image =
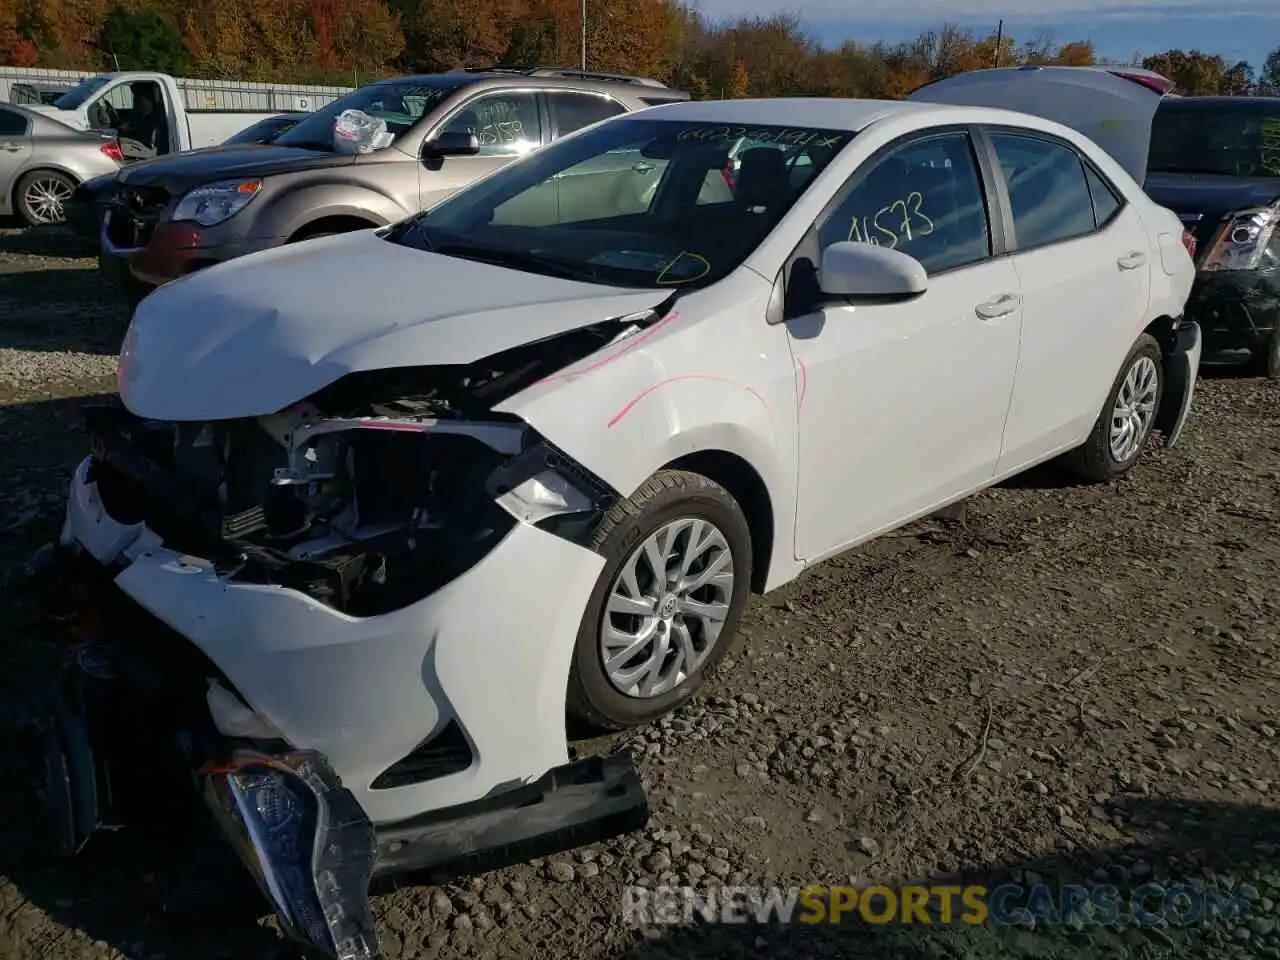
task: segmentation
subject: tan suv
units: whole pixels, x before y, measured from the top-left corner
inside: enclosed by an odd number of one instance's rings
[[[388,224],[430,206],[464,186],[544,144],[593,123],[650,106],[689,99],[689,95],[647,78],[551,69],[524,71],[491,69],[389,79],[358,89],[311,115],[269,145],[233,145],[168,156],[130,166],[119,174],[117,196],[102,221],[100,264],[105,273],[138,296],[150,288],[212,264],[295,241]],[[334,118],[350,108],[383,120],[395,141],[383,149],[356,155],[340,152],[334,144]]]

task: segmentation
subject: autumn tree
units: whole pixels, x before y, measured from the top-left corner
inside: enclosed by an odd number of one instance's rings
[[[1095,51],[1092,43],[1088,41],[1073,41],[1065,44],[1059,48],[1053,58],[1053,63],[1064,66],[1090,66],[1095,65],[1096,61]]]
[[[17,6],[14,0],[0,0],[0,63],[18,67],[26,67],[36,64],[38,57],[38,52],[34,44],[20,32]]]
[[[98,36],[111,0],[17,0],[17,24],[20,34],[36,48],[40,65],[54,68],[91,69],[97,68],[99,57],[97,46]]]
[[[1185,51],[1174,49],[1144,59],[1141,66],[1154,71],[1172,80],[1181,94],[1188,95],[1210,95],[1222,93],[1244,93],[1249,91],[1252,81],[1252,71],[1247,63],[1241,62],[1229,66],[1221,56],[1208,54],[1198,50]]]
[[[97,44],[107,67],[124,70],[154,70],[180,75],[187,71],[187,57],[180,30],[176,22],[163,10],[153,7],[127,7],[117,2],[108,12],[98,35]]]

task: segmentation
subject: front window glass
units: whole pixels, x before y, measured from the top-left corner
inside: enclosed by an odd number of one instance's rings
[[[110,76],[100,75],[87,78],[79,82],[55,101],[53,105],[60,109],[71,110],[77,109],[92,95],[109,81]]]
[[[358,110],[386,122],[388,130],[397,141],[442,100],[468,81],[464,79],[458,81],[436,82],[411,81],[374,84],[357,90],[318,110],[274,141],[275,145],[301,147],[333,151],[333,124],[338,115],[349,109]]]
[[[738,267],[773,229],[811,181],[854,136],[848,131],[772,126],[743,128],[697,122],[666,121],[635,116],[618,118],[532,154],[419,215],[401,223],[388,239],[445,254],[487,260],[516,268],[607,284],[643,287],[700,286],[714,282]],[[744,139],[751,142],[746,150],[735,150]]]
[[[968,134],[950,133],[911,142],[886,154],[869,168],[855,175],[856,183],[820,229],[820,244],[823,248],[838,242],[857,242],[894,248],[917,259],[930,274],[982,261],[991,255],[990,230],[981,179]]]
[[[1182,104],[1177,99],[1164,101],[1157,110],[1153,121],[1148,173],[1181,173],[1257,177],[1280,177],[1280,107],[1264,102],[1213,110]]]
[[[530,152],[540,144],[542,137],[537,101],[534,93],[504,92],[478,98],[466,104],[447,121],[441,132],[476,135],[480,156],[514,156]]]

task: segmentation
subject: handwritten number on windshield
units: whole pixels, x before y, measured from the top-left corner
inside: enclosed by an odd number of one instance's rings
[[[919,192],[912,192],[904,199],[900,199],[882,208],[872,217],[853,218],[847,240],[885,246],[895,250],[900,241],[909,242],[918,237],[927,236],[935,232],[935,223],[922,211],[923,197]]]
[[[1280,119],[1264,119],[1261,125],[1261,166],[1269,175],[1280,176]]]

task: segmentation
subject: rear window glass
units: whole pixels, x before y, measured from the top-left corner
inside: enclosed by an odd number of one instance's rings
[[[1158,108],[1153,123],[1148,172],[1215,174],[1233,176],[1280,177],[1280,104],[1261,103],[1219,108],[1191,106],[1169,99]]]

